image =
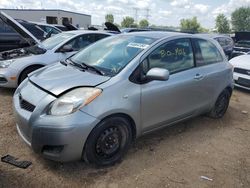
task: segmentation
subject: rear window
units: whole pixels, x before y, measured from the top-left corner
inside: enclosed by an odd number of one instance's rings
[[[216,46],[211,42],[203,39],[195,39],[194,44],[195,44],[196,52],[195,54],[196,58],[196,62],[197,66],[202,66],[211,64],[221,62],[223,61],[223,58],[220,52]]]
[[[19,23],[24,27],[37,38],[41,40],[44,39],[45,32],[40,28],[37,26],[33,24],[23,22]]]

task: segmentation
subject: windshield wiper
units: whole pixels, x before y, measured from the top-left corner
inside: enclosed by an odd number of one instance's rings
[[[82,62],[80,65],[84,67],[86,68],[84,69],[90,69],[101,75],[104,75],[104,73],[100,70],[97,68],[93,66],[91,66],[87,64]]]
[[[81,64],[76,63],[70,59],[66,59],[66,61],[69,61],[69,64],[77,67],[81,69],[82,70],[86,69],[86,67],[81,65]]]
[[[61,60],[60,63],[66,66],[67,66],[67,64],[66,60]]]
[[[69,63],[74,66],[76,66],[84,70],[90,70],[90,69],[101,75],[104,75],[104,73],[100,70],[93,66],[91,66],[85,63],[77,63],[75,62],[71,59],[66,59],[71,62]]]

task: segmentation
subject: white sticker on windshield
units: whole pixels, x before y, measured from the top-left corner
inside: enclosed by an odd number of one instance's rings
[[[130,43],[129,42],[128,47],[136,48],[145,49],[150,45],[139,43]]]

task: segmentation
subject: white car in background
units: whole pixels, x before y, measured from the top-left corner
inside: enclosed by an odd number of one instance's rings
[[[234,67],[234,71],[233,78],[234,78],[235,86],[245,89],[250,90],[250,55],[242,55],[234,58],[229,61]]]
[[[56,35],[41,42],[15,20],[3,13],[1,13],[3,20],[21,35],[31,46],[26,48],[19,49],[3,52],[0,53],[0,87],[16,88],[28,75],[30,73],[44,66],[60,61],[64,60],[71,56],[80,50],[97,41],[103,38],[113,35],[113,34],[106,31],[96,31],[80,30],[65,32]]]

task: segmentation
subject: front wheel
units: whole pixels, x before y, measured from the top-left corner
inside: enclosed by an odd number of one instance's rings
[[[217,99],[215,104],[212,110],[210,111],[209,116],[212,118],[219,119],[217,118],[222,118],[226,112],[228,108],[230,100],[231,95],[229,91],[228,90],[224,90],[219,96]]]
[[[36,65],[34,66],[32,66],[27,68],[21,73],[18,81],[18,85],[20,85],[22,81],[26,79],[28,76],[28,74],[44,66]]]
[[[84,156],[85,160],[91,163],[95,164],[99,166],[103,166],[112,165],[121,160],[121,159],[127,151],[132,141],[132,132],[130,122],[126,119],[122,117],[113,117],[102,121],[93,130],[90,134],[87,140],[84,151]]]

